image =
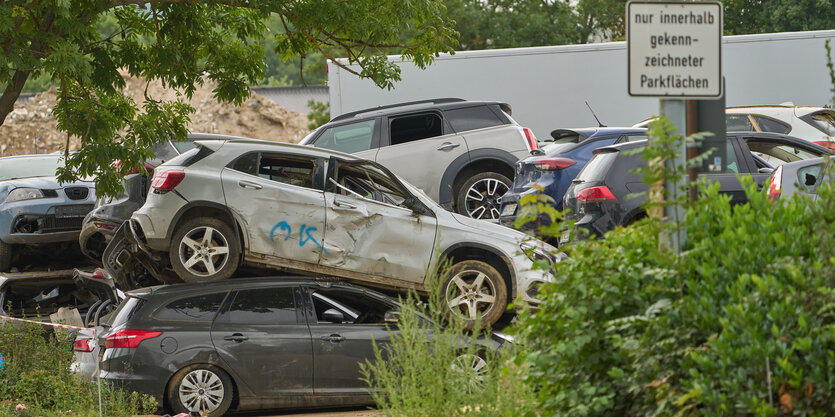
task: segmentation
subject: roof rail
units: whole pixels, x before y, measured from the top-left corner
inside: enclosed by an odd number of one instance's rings
[[[435,99],[431,99],[400,103],[389,105],[373,107],[343,114],[335,117],[331,119],[331,122],[348,119],[360,114],[369,112],[420,104],[438,104],[467,101],[465,99],[457,98],[437,98]]]

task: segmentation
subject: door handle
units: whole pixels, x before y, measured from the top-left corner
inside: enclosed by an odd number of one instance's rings
[[[334,206],[350,209],[356,209],[357,207],[356,205],[346,202],[338,200],[334,200]]]
[[[244,180],[240,180],[238,183],[239,187],[257,190],[261,189],[262,187],[261,185],[254,182]]]
[[[329,341],[334,343],[338,343],[343,341],[347,339],[346,338],[338,334],[333,334],[329,336],[324,336],[320,338],[324,341]]]
[[[460,146],[460,144],[448,142],[446,142],[436,149],[442,151],[448,151]]]
[[[224,340],[229,341],[234,341],[239,343],[243,341],[248,340],[248,337],[243,335],[239,333],[234,333],[233,335],[224,337]]]

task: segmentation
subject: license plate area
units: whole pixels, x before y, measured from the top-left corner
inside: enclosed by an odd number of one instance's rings
[[[74,218],[83,217],[93,209],[93,205],[87,204],[89,205],[77,205],[61,206],[55,207],[55,217],[60,219],[61,218]]]

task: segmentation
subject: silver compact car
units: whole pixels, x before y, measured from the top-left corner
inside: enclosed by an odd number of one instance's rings
[[[550,279],[548,271],[532,270],[534,260],[557,261],[553,247],[509,228],[451,213],[377,163],[339,152],[303,146],[233,139],[225,141],[197,141],[198,146],[156,168],[146,203],[123,225],[104,252],[104,267],[124,289],[132,286],[127,276],[139,262],[161,282],[207,282],[231,277],[242,264],[319,275],[335,275],[385,289],[425,291],[427,273],[449,261],[440,286],[451,309],[474,324],[479,319],[483,325],[493,324],[503,314],[509,300],[518,297],[530,304],[536,304],[539,284]]]
[[[8,271],[12,265],[17,247],[23,245],[31,245],[77,241],[84,216],[91,211],[96,200],[95,188],[92,182],[82,181],[60,185],[55,178],[56,169],[62,164],[62,154],[45,154],[5,157],[0,159],[0,271]]]

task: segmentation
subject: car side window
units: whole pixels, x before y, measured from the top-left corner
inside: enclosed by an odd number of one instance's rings
[[[338,194],[359,196],[367,199],[398,206],[411,196],[398,182],[377,167],[367,163],[359,164],[341,163],[336,170],[336,175],[332,179],[337,185],[331,184],[330,189]]]
[[[333,323],[325,317],[325,312],[334,309],[343,314],[342,324],[380,324],[385,323],[385,313],[394,307],[378,299],[369,296],[357,291],[330,288],[332,289],[317,289],[311,293],[316,316],[318,323]]]
[[[727,138],[725,142],[726,150],[726,160],[721,162],[720,157],[713,154],[708,156],[708,165],[715,165],[722,164],[722,170],[710,170],[705,174],[717,174],[740,173],[740,166],[737,153],[733,144],[733,138]]]
[[[730,114],[726,116],[726,127],[727,131],[731,132],[736,131],[754,131],[754,128],[747,114]]]
[[[435,137],[443,135],[443,121],[437,113],[431,112],[398,117],[389,119],[390,145],[397,145],[427,138]]]
[[[278,154],[263,154],[259,163],[257,175],[263,178],[278,182],[308,188],[314,188],[315,159],[298,156]]]
[[[494,112],[485,105],[483,106],[478,106],[454,109],[444,110],[444,115],[456,132],[461,132],[478,129],[502,125],[503,123]]]
[[[292,287],[273,287],[238,291],[227,309],[218,317],[218,321],[233,324],[294,324],[298,322],[295,302]]]
[[[634,134],[624,135],[624,136],[620,138],[619,143],[624,142],[632,142],[640,140],[644,140],[648,139],[648,135],[642,133],[640,134]]]
[[[371,149],[376,123],[376,119],[335,126],[325,129],[321,135],[315,140],[314,145],[317,147],[348,153],[355,153]]]
[[[226,297],[227,292],[206,294],[178,299],[157,310],[153,316],[156,320],[208,322],[212,320]]]
[[[767,117],[761,116],[754,116],[755,121],[759,126],[761,131],[766,132],[774,133],[787,134],[791,131],[791,126],[782,122]]]
[[[808,159],[821,156],[819,154],[815,154],[796,146],[789,144],[771,141],[766,141],[750,139],[745,142],[750,150],[774,167],[790,162]]]

